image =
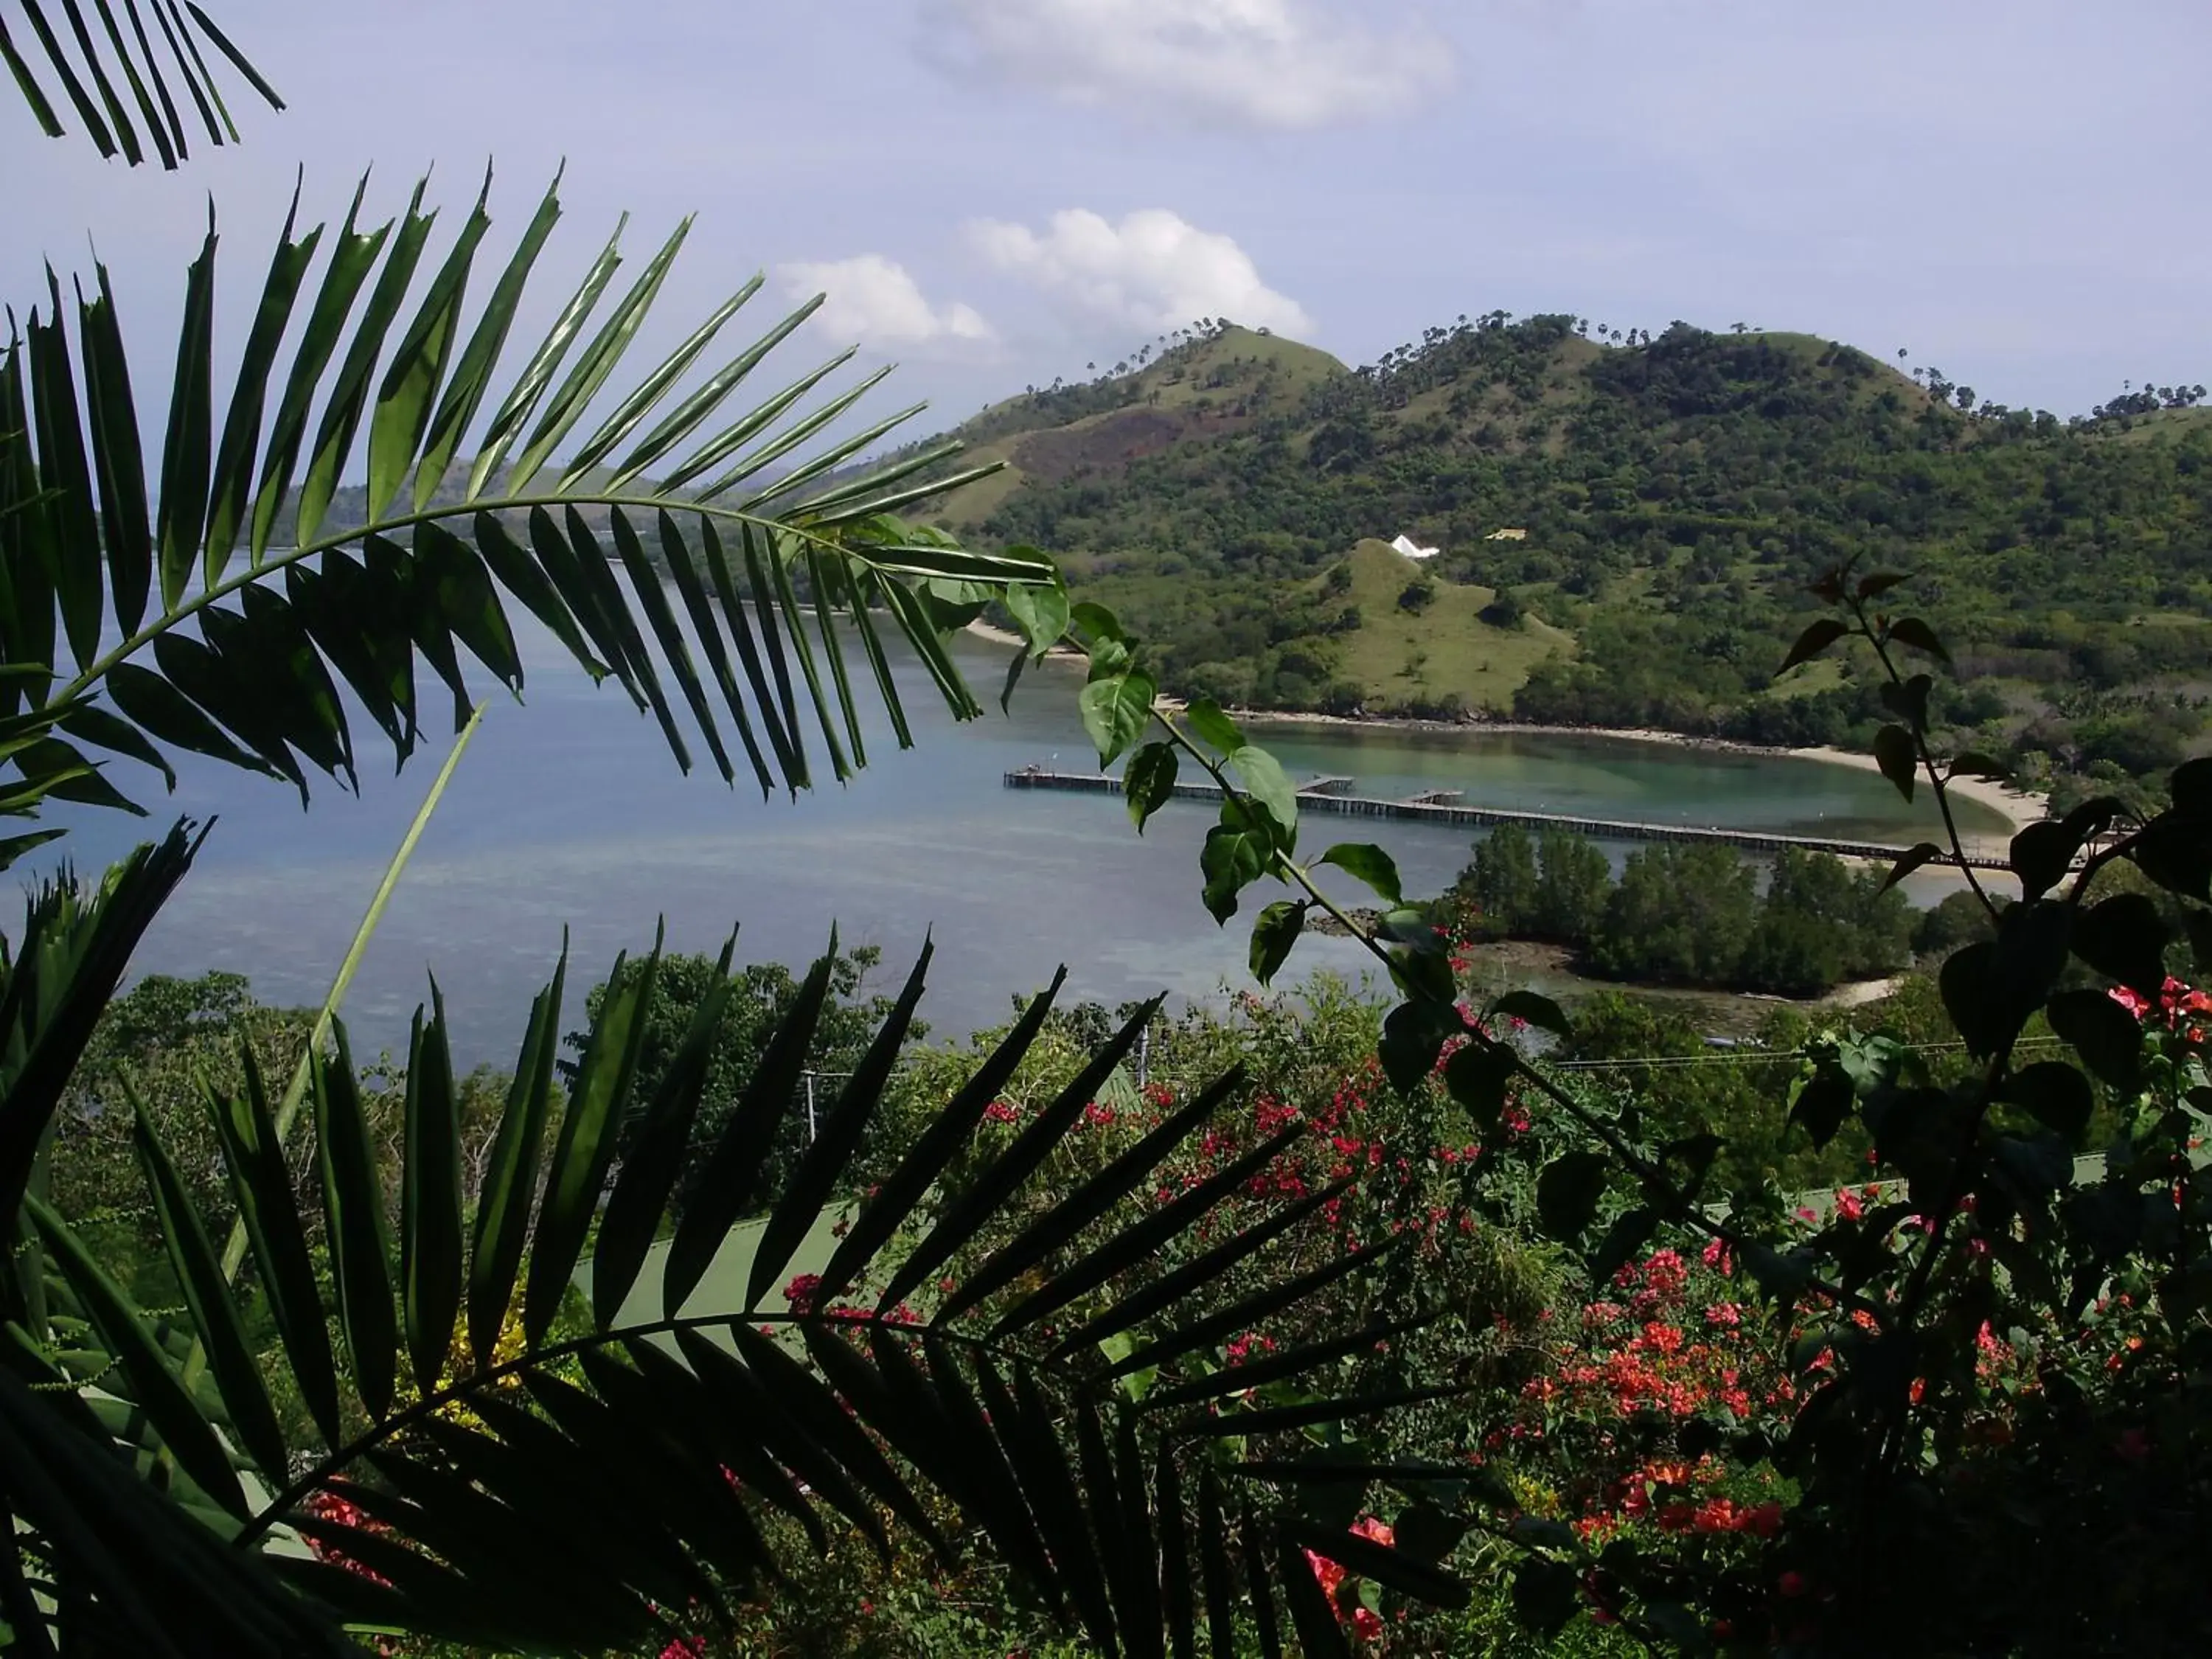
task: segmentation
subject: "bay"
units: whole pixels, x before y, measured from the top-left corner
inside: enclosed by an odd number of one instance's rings
[[[994,1024],[1065,963],[1071,998],[1211,997],[1252,984],[1244,969],[1249,916],[1276,893],[1257,889],[1224,931],[1199,905],[1198,849],[1213,815],[1202,803],[1173,803],[1139,839],[1116,799],[1004,788],[1005,772],[1028,764],[1079,772],[1097,765],[1074,709],[1080,674],[1060,662],[1031,671],[1004,716],[994,702],[1008,649],[963,635],[953,650],[990,712],[978,722],[956,724],[909,657],[893,663],[918,745],[901,753],[879,713],[864,721],[871,764],[845,786],[829,781],[817,730],[809,735],[824,781],[814,793],[763,800],[748,777],[732,789],[703,764],[683,775],[656,725],[612,684],[595,687],[527,617],[515,617],[529,679],[521,705],[479,677],[495,699],[369,949],[344,1010],[359,1052],[398,1043],[434,972],[453,1018],[459,1060],[511,1062],[530,1003],[568,941],[571,1026],[618,951],[649,950],[661,924],[670,949],[711,951],[739,923],[738,959],[805,963],[829,940],[881,946],[880,988],[893,990],[927,939],[937,947],[922,1013],[940,1036]],[[134,973],[238,969],[268,1003],[319,1002],[390,854],[436,771],[445,740],[428,742],[397,777],[366,719],[356,720],[364,772],[358,798],[323,780],[308,810],[287,787],[187,759],[173,799],[134,763],[115,762],[117,781],[156,811],[147,823],[75,809],[63,848],[82,868],[98,867],[174,814],[219,819],[197,867],[143,943]],[[1472,803],[1577,814],[1905,842],[1933,829],[1932,810],[1903,804],[1880,777],[1839,765],[1580,735],[1268,724],[1254,731],[1294,775],[1350,775],[1364,795],[1460,787]],[[1468,858],[1468,832],[1433,825],[1309,816],[1304,829],[1309,852],[1341,838],[1379,842],[1398,860],[1410,895],[1439,891]],[[1310,935],[1292,966],[1362,974],[1371,961],[1350,941]],[[2002,829],[1995,814],[1966,803],[1970,836]]]

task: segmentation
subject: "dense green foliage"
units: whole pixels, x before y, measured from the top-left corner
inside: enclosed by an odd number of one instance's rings
[[[1563,830],[1547,830],[1534,842],[1521,827],[1506,824],[1475,844],[1474,858],[1449,894],[1446,912],[1454,924],[1478,937],[1534,939],[1573,945],[1595,972],[1610,978],[1810,995],[1848,980],[1879,977],[1903,967],[1910,954],[1912,915],[1902,896],[1875,871],[1852,872],[1833,854],[1785,848],[1765,873],[1731,847],[1699,843],[1654,845],[1632,852],[1616,884],[1602,851],[1587,838]]]
[[[747,963],[735,971],[733,991],[720,992],[726,975],[714,957],[678,952],[659,959],[641,1014],[632,1115],[623,1127],[623,1150],[629,1152],[654,1098],[708,998],[715,997],[720,1012],[705,1060],[698,1111],[699,1142],[678,1176],[669,1212],[680,1217],[708,1171],[703,1150],[713,1146],[738,1108],[746,1083],[759,1072],[775,1033],[790,1014],[804,988],[801,978],[782,963]],[[763,1190],[770,1198],[782,1192],[796,1164],[896,1004],[890,996],[862,994],[866,979],[881,963],[881,947],[866,945],[832,952],[825,998],[803,1060],[802,1109],[787,1115],[769,1152]],[[585,1000],[586,1020],[597,1021],[608,1002],[642,974],[642,963],[626,963],[611,979],[594,987]],[[558,1064],[564,1080],[573,1083],[587,1043],[588,1027],[563,1038],[571,1058]],[[927,1023],[915,1019],[908,1030],[910,1042],[927,1036]]]
[[[1377,1057],[1401,1094],[1443,1089],[1486,1133],[1462,1164],[1469,1211],[1559,1244],[1585,1264],[1591,1301],[1541,1345],[1558,1367],[1524,1386],[1522,1416],[1487,1433],[1461,1517],[1517,1547],[1512,1606],[1526,1625],[1551,1633],[1587,1611],[1657,1650],[2003,1656],[2197,1652],[2212,1636],[2212,1607],[2200,1568],[2212,1421],[2203,1380],[2212,1350],[2212,1188],[2201,1149],[2212,1107],[2212,997],[2172,974],[2212,942],[2212,758],[2188,762],[2160,782],[2154,809],[2106,797],[2025,829],[2010,843],[2007,903],[1967,865],[1955,830],[1901,857],[1893,879],[1937,860],[1960,865],[1984,922],[1929,929],[1958,940],[1933,981],[1947,1038],[1832,1029],[1786,1050],[1791,1073],[1765,1109],[1692,1116],[1603,1076],[1738,1063],[1736,1055],[1634,1056],[1626,1066],[1549,1058],[1577,1034],[1566,1010],[1527,989],[1474,1001],[1460,977],[1474,965],[1378,847],[1346,843],[1301,853],[1299,804],[1277,763],[1215,704],[1156,702],[1145,642],[1096,605],[1074,614],[1091,664],[1083,706],[1103,764],[1129,755],[1127,802],[1139,829],[1186,762],[1212,778],[1223,803],[1200,857],[1209,911],[1226,924],[1260,882],[1289,889],[1251,923],[1251,966],[1263,981],[1281,970],[1316,911],[1364,943],[1401,999],[1384,1018]],[[1845,562],[1813,584],[1830,612],[1803,630],[1784,667],[1859,642],[1883,680],[1875,757],[1900,793],[1935,793],[1990,763],[1944,745],[1916,656],[1953,660],[1927,618],[1887,609],[1901,575]],[[1680,959],[1745,930],[1755,890],[1715,870],[1720,927],[1668,921],[1656,882],[1638,914],[1680,930]],[[1316,880],[1327,866],[1356,877],[1387,907],[1370,921],[1352,916]],[[1779,1166],[1802,1148],[1834,1179],[1832,1190],[1789,1191]],[[1534,896],[1533,859],[1500,856],[1482,885]],[[1814,913],[1849,890],[1800,871],[1785,884]]]
[[[2009,750],[2027,768],[2142,775],[2175,763],[2203,726],[2201,669],[2212,648],[2212,428],[2188,388],[2117,399],[2076,421],[1978,401],[1935,371],[1913,379],[1854,349],[1796,334],[1715,334],[1680,323],[1639,344],[1599,344],[1567,316],[1492,316],[1427,333],[1372,368],[1276,381],[1241,398],[1235,421],[1170,422],[1141,445],[1116,445],[1117,423],[1177,416],[1145,402],[1170,376],[1227,374],[1256,347],[1238,331],[1175,349],[1127,381],[1124,409],[1070,419],[1058,404],[1018,398],[987,416],[988,434],[1021,480],[955,521],[1067,555],[1079,596],[1100,599],[1150,640],[1163,685],[1232,703],[1414,712],[1419,689],[1375,669],[1356,674],[1348,629],[1327,575],[1356,542],[1405,530],[1445,550],[1424,578],[1494,592],[1493,632],[1465,650],[1511,653],[1524,611],[1574,638],[1483,695],[1492,709],[1553,723],[1650,726],[1792,744],[1863,738],[1881,715],[1874,683],[1848,664],[1776,678],[1815,575],[1848,553],[1921,574],[1917,599],[1976,683],[1945,690],[1936,720]]]

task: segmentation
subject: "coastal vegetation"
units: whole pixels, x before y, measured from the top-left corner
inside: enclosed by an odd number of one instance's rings
[[[1811,614],[1807,586],[1846,555],[1917,571],[1919,607],[1949,643],[1965,677],[1936,692],[1936,728],[2059,789],[2060,805],[2156,779],[2199,744],[2212,655],[2212,423],[2191,386],[2127,392],[2069,418],[1988,402],[1931,368],[1908,374],[1852,346],[1803,334],[1709,331],[1685,323],[1624,337],[1571,316],[1491,314],[1438,327],[1355,372],[1306,349],[1235,328],[1200,329],[1097,384],[1012,398],[958,431],[1010,467],[985,490],[947,501],[943,520],[994,544],[1048,546],[1063,556],[1076,595],[1105,603],[1151,640],[1164,687],[1233,707],[1520,719],[1540,723],[1662,729],[1774,744],[1864,744],[1886,717],[1878,681],[1850,662],[1777,671]],[[1401,530],[1444,550],[1417,573],[1425,604],[1398,604],[1416,571],[1382,544]]]
[[[1913,927],[1910,907],[1879,870],[1853,872],[1835,855],[1785,847],[1764,873],[1731,847],[1702,844],[1660,844],[1632,852],[1617,883],[1604,853],[1589,838],[1559,829],[1533,837],[1517,825],[1491,831],[1446,897],[1448,923],[1473,937],[1536,939],[1572,946],[1589,968],[1606,978],[1810,996],[1849,980],[1876,979],[1901,969],[1910,960]]]

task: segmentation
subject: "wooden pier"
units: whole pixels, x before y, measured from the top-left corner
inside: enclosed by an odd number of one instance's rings
[[[1517,825],[1533,831],[1559,828],[1597,840],[1716,843],[1771,855],[1789,848],[1832,854],[1841,858],[1894,863],[1907,849],[1881,843],[1704,826],[1611,820],[1468,805],[1457,799],[1462,792],[1437,789],[1403,800],[1364,797],[1346,793],[1352,780],[1331,777],[1297,786],[1304,811],[1401,820],[1462,828]],[[1033,766],[1006,772],[1003,781],[1008,788],[1119,794],[1122,782],[1115,775],[1061,773]],[[1172,793],[1179,799],[1219,800],[1221,792],[1211,782],[1177,781]],[[2010,867],[2003,856],[1970,853],[1966,863],[1979,870],[2004,871]],[[1950,865],[1948,857],[1931,864]]]

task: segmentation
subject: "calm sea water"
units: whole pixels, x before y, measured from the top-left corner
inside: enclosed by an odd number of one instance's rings
[[[1161,991],[1203,998],[1245,979],[1246,916],[1218,931],[1199,903],[1198,848],[1212,815],[1200,803],[1171,804],[1139,840],[1116,799],[1003,789],[1005,771],[1033,762],[1077,771],[1096,764],[1074,711],[1078,675],[1057,664],[1030,673],[1006,718],[994,706],[1007,651],[963,637],[955,650],[992,712],[966,726],[953,723],[912,662],[896,665],[919,746],[901,754],[879,716],[869,723],[871,766],[849,784],[763,803],[750,781],[729,789],[709,770],[680,774],[654,724],[612,685],[595,689],[542,634],[523,638],[532,672],[526,705],[498,694],[390,908],[344,1008],[360,1051],[399,1042],[434,971],[445,994],[460,1060],[511,1061],[532,997],[570,939],[570,1023],[619,951],[648,949],[662,918],[672,948],[712,951],[738,923],[740,960],[806,961],[829,938],[882,945],[891,990],[927,938],[937,945],[923,1015],[942,1036],[994,1023],[1065,962],[1072,994],[1114,1001]],[[265,1001],[319,1002],[396,843],[443,758],[441,740],[392,776],[358,720],[365,774],[358,799],[325,782],[306,812],[289,787],[201,763],[184,767],[174,798],[161,799],[159,778],[118,761],[117,780],[167,817],[220,816],[198,867],[146,939],[133,970],[190,973],[219,966],[248,973]],[[1833,765],[1572,736],[1408,732],[1274,724],[1262,736],[1293,775],[1349,774],[1369,795],[1452,786],[1479,804],[1910,842],[1933,828],[1926,807],[1907,808],[1878,776]],[[1312,848],[1340,838],[1378,841],[1399,860],[1410,893],[1437,891],[1467,859],[1467,836],[1428,825],[1314,817],[1304,831]],[[101,863],[146,834],[147,823],[82,813],[64,848],[82,866]],[[1359,972],[1368,958],[1347,941],[1310,937],[1293,963]],[[2000,831],[1996,815],[1971,807],[1970,835]]]

